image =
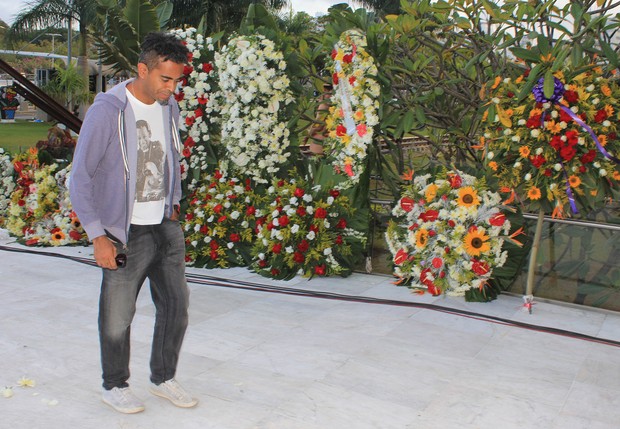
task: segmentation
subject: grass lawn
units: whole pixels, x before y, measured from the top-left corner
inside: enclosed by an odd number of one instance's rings
[[[53,123],[47,122],[36,123],[25,120],[18,120],[14,123],[0,123],[0,147],[13,154],[19,153],[24,151],[30,147],[35,146],[37,141],[47,139],[48,131],[53,125]]]

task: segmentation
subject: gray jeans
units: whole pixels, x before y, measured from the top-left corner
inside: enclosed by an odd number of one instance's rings
[[[103,387],[109,390],[115,387],[123,388],[128,386],[130,349],[130,328],[135,313],[137,296],[145,279],[149,279],[151,294],[156,312],[150,364],[152,383],[159,384],[174,377],[183,340],[188,323],[189,292],[185,278],[185,243],[182,229],[177,221],[165,219],[159,225],[131,225],[126,249],[122,249],[119,244],[117,250],[127,254],[127,262],[125,267],[114,270],[103,269],[103,277],[101,289],[99,309],[99,331],[100,337]]]

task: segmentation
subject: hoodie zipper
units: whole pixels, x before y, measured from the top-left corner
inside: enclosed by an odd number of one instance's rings
[[[125,222],[125,228],[126,240],[127,242],[129,231],[129,215],[128,217],[129,212],[128,208],[129,206],[128,199],[129,201],[128,184],[130,178],[130,174],[127,153],[125,134],[125,123],[124,110],[121,109],[119,112],[118,122],[119,142],[123,160],[124,166],[124,183],[125,205],[125,211],[126,215]],[[127,246],[125,242],[123,245],[123,249],[127,250]]]

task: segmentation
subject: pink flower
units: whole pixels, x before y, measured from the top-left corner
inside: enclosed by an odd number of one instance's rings
[[[367,128],[366,124],[359,124],[356,128],[359,136],[362,137],[366,134],[367,134]]]

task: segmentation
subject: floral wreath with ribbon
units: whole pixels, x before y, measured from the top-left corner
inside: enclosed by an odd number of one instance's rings
[[[529,95],[521,103],[517,96],[526,85],[529,70],[515,80],[497,77],[491,86],[488,106],[485,115],[487,126],[478,148],[483,150],[485,163],[498,178],[503,191],[509,192],[508,202],[516,197],[534,209],[541,209],[562,218],[568,206],[573,214],[578,213],[578,202],[583,206],[591,206],[605,198],[620,179],[618,168],[620,149],[620,139],[618,135],[620,88],[615,77],[603,77],[601,67],[594,67],[567,79],[564,72],[556,72],[553,77],[553,87],[542,78],[537,81]]]
[[[373,58],[366,50],[366,38],[358,30],[350,30],[343,33],[332,51],[328,67],[332,74],[334,93],[331,98],[331,106],[326,121],[327,137],[323,140],[324,152],[337,173],[345,175],[348,181],[340,186],[345,188],[358,182],[361,174],[365,171],[368,146],[373,142],[374,128],[379,122],[378,114],[380,87],[376,80],[378,71]]]

